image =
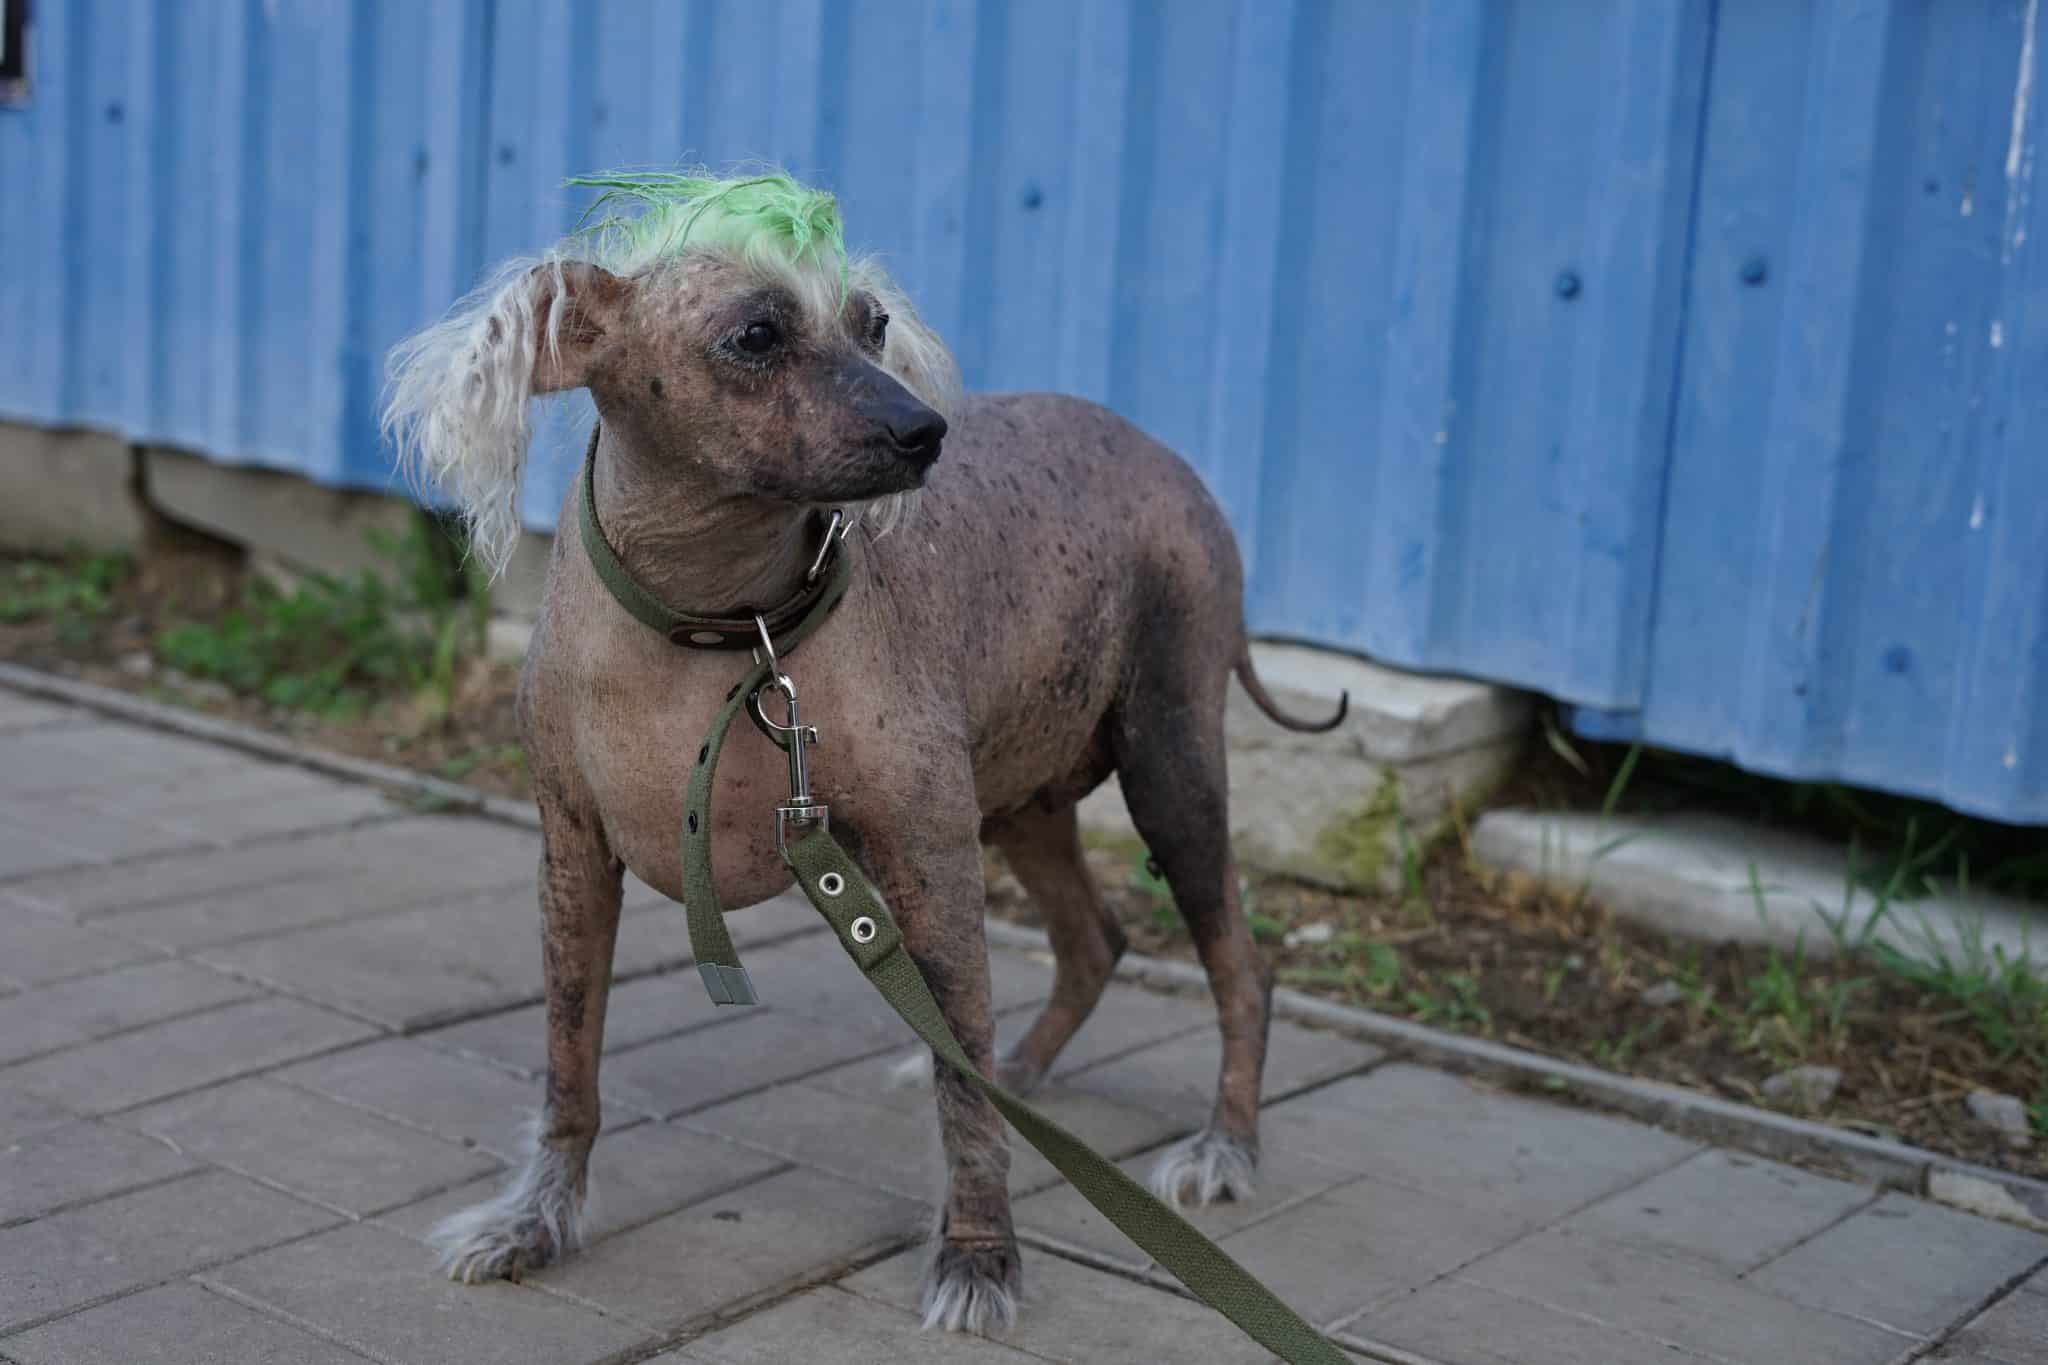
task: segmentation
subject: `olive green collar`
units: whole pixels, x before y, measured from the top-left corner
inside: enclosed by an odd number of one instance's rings
[[[600,429],[594,425],[580,478],[579,511],[580,538],[595,573],[617,603],[636,619],[680,647],[720,651],[745,651],[759,646],[762,628],[777,638],[790,634],[829,595],[834,607],[843,597],[851,562],[842,545],[849,522],[843,513],[835,512],[825,526],[817,558],[795,595],[773,607],[730,617],[701,616],[669,608],[632,576],[605,537],[596,514],[594,476]]]

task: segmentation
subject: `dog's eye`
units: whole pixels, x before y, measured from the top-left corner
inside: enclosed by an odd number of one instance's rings
[[[890,319],[887,313],[878,311],[870,326],[868,338],[871,346],[878,350],[883,346],[886,336],[887,327]]]
[[[740,350],[752,355],[762,355],[772,350],[780,341],[780,330],[770,321],[757,321],[748,325],[736,338],[736,344]]]

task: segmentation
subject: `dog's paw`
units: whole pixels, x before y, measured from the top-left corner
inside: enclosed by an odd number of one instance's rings
[[[1221,1201],[1247,1202],[1255,1196],[1256,1149],[1231,1136],[1209,1129],[1168,1147],[1155,1164],[1149,1184],[1154,1195],[1170,1204],[1202,1207]]]
[[[536,1142],[524,1166],[494,1198],[447,1216],[427,1235],[441,1268],[451,1279],[468,1284],[499,1278],[517,1280],[525,1273],[551,1264],[581,1246],[584,1203],[567,1157]]]
[[[1021,1261],[1016,1245],[959,1247],[942,1240],[924,1283],[922,1295],[923,1327],[990,1336],[1007,1331],[1015,1325],[1021,1285]]]
[[[1037,1089],[1044,1077],[1047,1068],[1019,1050],[1014,1049],[998,1061],[995,1078],[997,1084],[1013,1095],[1025,1097]]]
[[[888,1090],[929,1090],[933,1088],[935,1060],[929,1048],[921,1048],[888,1067],[885,1085]]]
[[[471,1284],[497,1279],[519,1280],[525,1273],[547,1267],[567,1250],[546,1219],[534,1214],[502,1218],[490,1204],[466,1209],[443,1220],[428,1236],[437,1254],[439,1267],[454,1281]]]

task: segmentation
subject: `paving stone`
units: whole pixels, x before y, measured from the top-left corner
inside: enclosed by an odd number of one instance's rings
[[[1914,1349],[1914,1341],[1870,1324],[1814,1311],[1747,1284],[1733,1282],[1686,1264],[1557,1229],[1534,1234],[1458,1272],[1460,1280],[1741,1365],[1890,1365]]]
[[[353,918],[295,932],[245,940],[197,950],[200,960],[404,1031],[423,1029],[441,1021],[539,999],[543,988],[539,914],[532,889],[523,886],[466,901]],[[690,949],[682,916],[643,911],[624,917],[614,964],[619,973],[652,970],[687,960]]]
[[[614,974],[622,978],[669,970],[693,960],[685,914],[674,904],[663,904],[640,910],[627,910],[622,917],[614,961]],[[539,981],[539,959],[537,945],[534,954],[534,980]]]
[[[0,1330],[21,1326],[88,1302],[314,1231],[338,1221],[334,1215],[227,1173],[208,1172],[63,1212],[0,1231],[0,1261],[9,1271],[0,1281]]]
[[[1131,987],[1111,987],[1086,1022],[1057,1057],[1049,1074],[1054,1079],[1066,1078],[1114,1058],[1122,1058],[1165,1040],[1202,1031],[1215,1035],[1217,1027],[1213,1005],[1190,996],[1169,995]],[[1025,1009],[999,1022],[998,1055],[1003,1055],[1026,1031],[1038,1012]]]
[[[783,1160],[722,1139],[683,1130],[671,1124],[650,1121],[616,1134],[601,1134],[592,1153],[584,1232],[588,1244],[787,1168]],[[468,1183],[424,1201],[391,1211],[378,1221],[422,1241],[444,1217],[490,1198],[503,1185],[504,1176],[494,1176]]]
[[[1138,1361],[1197,1361],[1207,1365],[1262,1365],[1273,1358],[1220,1314],[1197,1302],[1048,1254],[1027,1252],[1024,1268],[1024,1293],[1016,1328],[1004,1338],[1005,1344],[1047,1359],[1065,1362]],[[843,1288],[903,1312],[914,1331],[926,1253],[915,1248],[843,1280]]]
[[[736,1012],[713,1005],[695,969],[685,968],[614,985],[609,997],[603,1045],[606,1054],[707,1026],[734,1022]],[[544,1074],[547,1065],[545,1005],[537,1004],[496,1013],[422,1034],[423,1042],[489,1060],[537,1076]]]
[[[90,1041],[163,1019],[251,997],[259,992],[256,987],[188,963],[162,959],[25,991],[0,1000],[0,1065],[70,1045]]]
[[[1747,1276],[1748,1283],[1790,1300],[1924,1335],[1938,1333],[2005,1283],[2048,1257],[2048,1237],[1893,1193]]]
[[[423,1028],[441,1020],[537,998],[541,990],[539,914],[525,893],[515,892],[463,903],[408,910],[196,950],[199,960],[401,1031]]]
[[[2048,1353],[2048,1296],[2022,1290],[2007,1295],[1959,1331],[1945,1344],[1945,1359],[1957,1354],[1966,1354],[2007,1365],[2037,1365]]]
[[[45,804],[56,798],[94,793],[116,793],[149,783],[203,773],[224,773],[259,765],[232,750],[150,729],[110,721],[88,726],[23,732],[0,738],[0,755],[4,755],[5,789],[10,796],[40,798]]]
[[[542,1102],[540,1087],[481,1065],[453,1058],[409,1040],[387,1039],[323,1057],[278,1073],[276,1079],[354,1105],[455,1142],[469,1142],[509,1163],[521,1156],[523,1127]],[[608,1104],[606,1122],[623,1128],[623,1123]]]
[[[90,723],[90,715],[75,708],[31,698],[17,693],[0,691],[0,734],[51,726]]]
[[[1546,1222],[1673,1165],[1699,1149],[1699,1145],[1643,1125],[1490,1090],[1459,1077],[1406,1064],[1390,1064],[1268,1108],[1264,1120],[1264,1142],[1290,1142],[1306,1153],[1377,1179],[1444,1196],[1528,1227]]]
[[[826,1286],[806,1293],[696,1341],[680,1351],[657,1358],[656,1363],[700,1362],[704,1365],[780,1365],[792,1361],[823,1361],[822,1343],[829,1342],[831,1365],[1024,1365],[1040,1358],[981,1337],[922,1331],[918,1317]]]
[[[1569,1230],[1738,1274],[1801,1242],[1876,1197],[1870,1189],[1758,1158],[1709,1149],[1666,1172],[1589,1207],[1563,1222]]]
[[[1288,1146],[1268,1144],[1262,1150],[1255,1197],[1245,1202],[1224,1202],[1182,1212],[1196,1227],[1213,1240],[1267,1219],[1283,1210],[1358,1178],[1351,1172],[1323,1163]],[[1058,1242],[1141,1270],[1150,1259],[1070,1185],[1062,1184],[1017,1202],[1015,1213],[1020,1230],[1051,1238]],[[1120,1161],[1121,1168],[1141,1184],[1147,1184],[1160,1150],[1155,1149]]]
[[[221,845],[296,831],[344,825],[388,814],[392,808],[386,797],[374,787],[342,783],[291,767],[254,763],[227,770],[186,771],[166,778],[68,798],[85,811],[145,820],[187,832],[208,843]]]
[[[351,1225],[247,1258],[205,1275],[204,1280],[274,1309],[385,1361],[431,1362],[435,1365],[575,1365],[605,1359],[645,1341],[646,1332],[538,1289],[501,1280],[474,1285],[455,1284],[437,1271],[425,1249],[396,1232],[368,1223]]]
[[[74,1365],[88,1361],[147,1361],[152,1365],[228,1365],[235,1362],[273,1362],[280,1365],[360,1365],[367,1358],[188,1282],[171,1284],[110,1302],[7,1339],[4,1344],[5,1355],[25,1365]]]
[[[253,1079],[192,1094],[128,1116],[134,1126],[208,1162],[233,1169],[312,1200],[360,1216],[390,1208],[498,1168],[498,1163],[483,1153],[405,1128],[368,1112],[271,1081]]]
[[[1454,1280],[1442,1280],[1413,1294],[1400,1296],[1336,1334],[1340,1343],[1374,1351],[1373,1359],[1387,1358],[1389,1348],[1448,1365],[1638,1365],[1705,1360],[1709,1357],[1609,1325]],[[1789,1365],[1790,1357],[1781,1357],[1778,1365]]]
[[[76,1116],[45,1096],[35,1095],[15,1085],[4,1074],[0,1074],[0,1144],[12,1144],[23,1141],[42,1131],[68,1123]]]
[[[162,957],[159,951],[92,927],[77,925],[15,905],[0,904],[0,979],[23,988]]]
[[[855,965],[835,937],[820,934],[747,955],[746,963],[764,1003],[773,1008],[792,1010],[834,1024],[849,1024],[882,1031],[909,1042],[913,1035]],[[996,953],[991,955],[991,992],[998,1013],[1040,999],[1050,986],[1050,972],[1015,955]],[[995,970],[998,962],[1004,963],[1006,970]],[[814,922],[817,913],[806,908]]]
[[[863,1101],[806,1083],[782,1086],[686,1117],[684,1125],[777,1153],[802,1164],[921,1199],[929,1199],[941,1185],[944,1170],[935,1103],[930,1093],[884,1093]],[[1033,1105],[1114,1160],[1181,1134],[1170,1119],[1090,1094],[1051,1085],[1032,1097]],[[1056,1184],[1060,1177],[1047,1161],[1012,1131],[1010,1188],[1018,1196]]]
[[[50,871],[100,863],[104,856],[82,840],[75,844],[58,839],[39,829],[23,827],[8,820],[13,807],[10,803],[0,802],[0,881],[31,876]]]
[[[196,1168],[194,1160],[161,1143],[90,1120],[50,1127],[30,1137],[0,1145],[0,1224],[26,1219],[66,1205],[92,1200],[166,1179]]]
[[[913,1199],[931,1199],[940,1187],[944,1168],[935,1107],[929,1093],[893,1102],[865,1102],[808,1084],[784,1085],[680,1119],[683,1126],[769,1152],[854,1183],[879,1188]]]
[[[280,1064],[373,1035],[369,1027],[296,1001],[266,998],[233,1004],[76,1047],[0,1071],[0,1086],[19,1086],[50,1097],[77,1113],[100,1114],[137,1105]]]
[[[1220,1245],[1312,1322],[1324,1325],[1420,1286],[1505,1244],[1517,1234],[1513,1222],[1440,1197],[1377,1181],[1361,1180],[1340,1187],[1222,1239]]]
[[[1163,1113],[1193,1127],[1206,1123],[1212,1111],[1221,1061],[1221,1038],[1211,1014],[1210,1022],[1200,1030],[1064,1077],[1069,1085]],[[1262,1090],[1267,1099],[1309,1088],[1373,1065],[1385,1057],[1381,1049],[1332,1034],[1280,1021],[1273,1023]]]
[[[726,1193],[611,1238],[534,1277],[536,1281],[653,1330],[668,1330],[825,1273],[859,1253],[917,1234],[924,1214],[915,1203],[814,1172],[795,1170]]]
[[[539,836],[492,821],[452,816],[410,818],[209,852],[32,879],[13,887],[14,893],[78,918],[150,909],[184,902],[211,903],[257,889],[284,886],[295,894],[340,879],[355,892],[363,909],[393,909],[490,890],[532,885],[539,858]],[[296,903],[291,897],[258,898],[257,905],[273,907]],[[134,933],[145,920],[135,920],[125,928]],[[178,945],[206,939],[178,938]],[[341,890],[323,886],[323,895]]]
[[[604,1063],[605,1085],[629,1092],[637,1105],[665,1116],[707,1108],[729,1098],[884,1050],[900,1042],[899,1036],[850,1022],[836,1027],[791,1011],[769,1007],[745,1009],[730,1023],[614,1054]]]

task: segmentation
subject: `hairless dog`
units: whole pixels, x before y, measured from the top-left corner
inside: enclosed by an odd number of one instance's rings
[[[590,450],[597,519],[631,575],[674,610],[739,619],[797,596],[818,550],[820,509],[854,511],[848,597],[800,654],[806,718],[828,737],[814,783],[838,833],[891,906],[907,945],[973,1063],[1018,1092],[1034,1085],[1094,1008],[1125,945],[1083,861],[1074,804],[1113,773],[1204,962],[1219,1013],[1223,1060],[1210,1124],[1163,1156],[1153,1183],[1165,1196],[1198,1202],[1251,1195],[1271,980],[1246,926],[1228,834],[1224,701],[1233,672],[1267,716],[1294,729],[1328,729],[1283,716],[1250,668],[1238,554],[1224,517],[1188,464],[1118,416],[1087,401],[1048,395],[960,396],[951,357],[877,265],[845,254],[833,199],[780,177],[639,176],[598,181],[632,212],[519,263],[395,353],[388,423],[406,457],[465,506],[476,553],[495,570],[511,549],[530,395],[587,388],[600,418]],[[574,502],[565,507],[518,700],[545,842],[540,876],[549,1061],[544,1107],[527,1164],[495,1199],[451,1217],[435,1234],[446,1268],[459,1279],[517,1274],[572,1251],[601,1109],[597,1079],[624,869],[679,899],[686,773],[746,656],[677,646],[616,606],[578,543]],[[948,1179],[923,1298],[927,1324],[980,1332],[1012,1322],[1021,1269],[1008,1199],[1008,1144],[999,1114],[947,1066],[934,1080]],[[774,838],[772,806],[787,788],[784,754],[744,725],[728,741],[712,801],[717,892],[729,907],[756,904],[792,885]],[[1058,962],[1049,1004],[998,1062],[984,926],[983,843],[998,847],[1044,917]]]

